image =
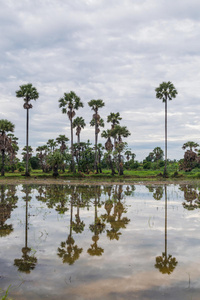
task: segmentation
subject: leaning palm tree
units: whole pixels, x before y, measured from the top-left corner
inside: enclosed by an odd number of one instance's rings
[[[36,88],[31,85],[33,84],[29,83],[28,84],[22,85],[18,91],[16,91],[16,97],[21,98],[23,98],[25,103],[23,107],[27,110],[26,117],[26,146],[27,152],[26,167],[26,171],[25,175],[28,176],[30,176],[28,169],[28,156],[29,158],[28,151],[28,147],[29,129],[29,109],[33,108],[32,107],[32,105],[30,102],[31,100],[35,100],[39,98],[39,93],[38,93]]]
[[[1,119],[3,120],[0,120],[0,149],[2,157],[2,161],[1,176],[4,176],[5,172],[5,168],[4,170],[5,164],[5,153],[7,152],[11,152],[13,151],[12,142],[11,138],[6,135],[7,132],[13,132],[15,127],[14,124],[9,121],[5,119]]]
[[[176,98],[177,93],[178,95],[177,91],[172,83],[170,81],[168,82],[163,82],[160,86],[155,89],[156,93],[156,98],[161,99],[165,104],[165,163],[164,172],[163,176],[166,177],[167,173],[167,100],[172,100],[172,98]]]
[[[74,156],[73,145],[73,123],[72,121],[76,113],[75,114],[75,110],[77,110],[81,107],[83,107],[83,104],[80,99],[75,93],[76,92],[71,91],[70,93],[64,93],[64,95],[63,97],[59,99],[59,108],[62,108],[62,113],[66,114],[67,112],[70,121],[71,131],[71,171],[75,172]]]
[[[99,114],[98,113],[99,108],[102,108],[105,104],[102,99],[94,100],[95,99],[88,101],[88,104],[95,113],[93,114],[93,118],[91,122],[90,123],[91,126],[95,125],[95,157],[94,168],[96,172],[98,172],[98,168],[97,164],[98,158],[97,146],[98,142],[98,134],[100,131],[99,126],[105,127],[104,126],[103,119],[101,119]]]
[[[80,143],[80,135],[81,129],[82,129],[86,126],[85,121],[82,117],[78,117],[74,119],[73,124],[73,128],[76,128],[77,142],[79,145]]]

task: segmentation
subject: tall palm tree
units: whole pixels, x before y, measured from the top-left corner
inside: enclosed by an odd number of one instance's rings
[[[176,96],[178,93],[173,84],[169,81],[170,82],[164,82],[162,83],[155,89],[156,93],[156,98],[161,99],[165,104],[165,163],[164,172],[163,176],[166,177],[167,175],[167,100],[172,100],[172,98],[176,98]]]
[[[29,162],[28,147],[29,129],[29,109],[33,108],[32,107],[32,104],[29,102],[32,100],[37,100],[39,97],[39,93],[38,93],[36,88],[31,85],[33,84],[29,83],[28,84],[22,85],[18,91],[16,91],[16,97],[21,98],[23,98],[25,103],[23,107],[27,110],[26,117],[26,149],[27,153],[26,166],[26,171],[25,175],[28,176],[30,176],[28,169],[28,160]]]
[[[73,145],[73,125],[72,121],[76,113],[75,114],[75,110],[77,110],[81,107],[83,107],[83,104],[80,99],[75,93],[76,92],[71,91],[70,93],[64,93],[64,95],[63,97],[59,99],[59,108],[62,108],[62,113],[66,114],[66,112],[68,116],[70,121],[71,131],[71,171],[75,172],[74,156]]]
[[[9,121],[5,119],[1,119],[3,120],[0,120],[0,149],[2,156],[2,163],[1,176],[4,176],[5,172],[5,168],[4,170],[5,164],[5,152],[9,152],[12,151],[12,142],[11,138],[10,138],[5,134],[8,132],[13,132],[14,130],[14,124]]]
[[[76,128],[77,142],[79,145],[80,143],[80,135],[81,129],[82,129],[86,126],[85,121],[82,117],[78,117],[74,119],[73,124],[73,128]]]
[[[92,127],[94,123],[95,129],[95,157],[94,168],[96,172],[98,172],[98,168],[97,164],[98,158],[97,146],[98,142],[98,134],[100,131],[99,126],[105,127],[104,126],[103,119],[101,119],[99,114],[98,113],[99,108],[101,108],[106,105],[105,104],[102,99],[93,100],[95,99],[88,101],[88,104],[95,113],[93,114],[93,118],[90,124]]]

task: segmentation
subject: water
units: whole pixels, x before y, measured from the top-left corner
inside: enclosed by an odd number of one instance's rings
[[[200,219],[199,188],[189,185],[146,186],[142,185],[128,186],[117,185],[103,186],[37,185],[31,186],[27,185],[9,186],[0,185],[0,299],[8,289],[8,296],[13,299],[68,299],[73,300],[92,299],[141,299],[160,299],[193,300],[200,299]]]

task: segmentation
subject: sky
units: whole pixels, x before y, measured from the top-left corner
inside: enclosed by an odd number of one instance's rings
[[[62,114],[58,101],[66,93],[73,91],[79,96],[85,107],[78,110],[75,116],[83,116],[87,125],[81,133],[81,140],[94,142],[94,128],[89,125],[93,113],[87,103],[92,99],[102,99],[106,105],[98,111],[105,122],[105,129],[110,128],[110,124],[106,122],[107,116],[112,112],[119,112],[122,118],[120,126],[127,126],[132,135],[125,139],[131,151],[135,153],[137,161],[143,160],[155,147],[160,146],[164,151],[164,103],[156,97],[155,89],[163,82],[171,81],[179,93],[177,97],[168,103],[168,158],[173,159],[183,158],[184,152],[181,146],[188,141],[200,142],[199,136],[200,122],[199,116],[200,106],[199,98],[200,92],[200,2],[196,0],[122,0],[19,0],[0,0],[0,119],[7,119],[15,124],[15,134],[19,139],[20,153],[26,142],[26,112],[23,107],[23,99],[16,97],[16,92],[22,84],[32,83],[39,93],[39,99],[32,101],[33,107],[30,111],[30,134],[29,143],[34,149],[63,134],[70,138],[70,124],[66,114]],[[105,139],[99,137],[99,142],[105,143]]]

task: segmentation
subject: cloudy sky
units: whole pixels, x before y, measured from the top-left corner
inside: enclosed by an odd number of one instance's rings
[[[35,148],[46,143],[48,139],[55,139],[60,133],[70,137],[69,122],[66,115],[62,114],[58,106],[58,100],[66,92],[74,91],[84,103],[84,107],[77,112],[77,116],[83,116],[87,124],[81,135],[82,142],[88,139],[94,143],[94,129],[88,125],[92,117],[92,112],[87,103],[90,99],[103,99],[106,105],[99,112],[105,121],[110,112],[119,112],[122,118],[121,125],[126,126],[132,134],[127,140],[130,148],[136,155],[136,159],[142,160],[157,146],[164,148],[164,104],[155,97],[155,88],[164,81],[171,81],[177,90],[179,95],[168,104],[168,156],[172,159],[178,159],[183,157],[182,144],[190,140],[200,143],[199,135],[200,125],[199,113],[200,109],[200,2],[196,0],[89,0],[0,0],[0,114],[0,119],[7,119],[15,124],[15,134],[19,139],[20,149],[25,145],[25,135],[26,113],[23,107],[23,100],[15,97],[15,92],[21,84],[31,83],[36,87],[40,95],[30,111],[30,145]],[[111,126],[106,124],[105,130]],[[100,138],[99,142],[105,142]]]

